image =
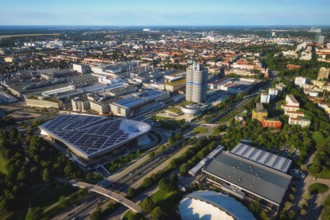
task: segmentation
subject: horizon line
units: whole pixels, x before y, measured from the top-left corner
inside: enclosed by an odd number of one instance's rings
[[[270,25],[264,24],[241,24],[243,25],[235,24],[231,25],[227,24],[215,25],[210,24],[198,25],[187,24],[187,25],[183,24],[173,25],[163,25],[165,24],[159,25],[155,25],[157,24],[151,25],[114,25],[110,24],[108,25],[94,24],[96,25],[90,24],[12,24],[9,25],[5,24],[0,24],[0,27],[15,27],[20,26],[18,27],[27,26],[37,26],[41,27],[50,26],[70,26],[75,26],[88,27],[92,26],[99,27],[183,27],[181,26],[188,27],[252,27],[250,26],[257,27],[270,27],[274,26],[287,27],[297,26],[310,27],[316,27],[320,26],[330,27],[330,24],[278,24],[274,25],[268,24]]]

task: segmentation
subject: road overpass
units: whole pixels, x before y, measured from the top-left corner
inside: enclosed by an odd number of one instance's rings
[[[140,206],[128,199],[119,194],[113,192],[100,186],[95,185],[79,181],[69,181],[71,185],[89,190],[90,191],[100,194],[109,198],[125,206],[136,213],[144,214]]]

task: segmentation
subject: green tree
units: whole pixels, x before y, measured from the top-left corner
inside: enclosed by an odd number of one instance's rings
[[[151,198],[145,198],[140,204],[141,207],[144,212],[149,213],[152,211],[155,206],[154,203]]]
[[[100,208],[98,206],[92,213],[90,216],[90,219],[93,220],[102,220],[102,213]]]
[[[184,164],[180,166],[180,173],[183,174],[187,173],[188,172],[188,168],[187,164]]]
[[[129,188],[127,194],[128,197],[131,198],[135,195],[135,190],[133,188]]]
[[[153,219],[158,220],[165,219],[165,214],[159,206],[155,207],[151,212],[152,213],[150,213]]]
[[[178,185],[179,181],[178,175],[176,174],[172,174],[170,178],[170,184],[171,184],[173,189],[176,189]]]
[[[259,201],[254,201],[249,204],[249,209],[254,213],[259,213],[260,208],[260,204]]]
[[[50,179],[50,175],[48,169],[47,168],[43,170],[42,174],[42,178],[44,182],[48,182]]]
[[[42,213],[43,212],[41,208],[29,208],[28,213],[26,215],[25,220],[36,220],[41,219]]]
[[[302,208],[300,211],[300,213],[302,216],[306,216],[307,212],[306,209]]]
[[[62,196],[59,198],[58,205],[63,208],[64,208],[68,206],[69,204],[68,198],[67,200],[65,197],[66,196]]]
[[[266,213],[263,209],[260,214],[261,219],[264,220],[270,220],[269,216],[267,215],[267,211]]]
[[[171,183],[167,180],[164,178],[163,178],[159,181],[158,185],[160,190],[167,192],[170,192],[172,189]]]
[[[64,169],[64,174],[67,176],[72,176],[73,174],[73,169],[71,165],[72,164],[67,164]]]
[[[94,178],[94,174],[92,172],[88,172],[86,175],[86,179],[89,180],[93,180]]]
[[[288,213],[289,220],[290,219],[295,219],[296,214],[294,210],[290,210]]]

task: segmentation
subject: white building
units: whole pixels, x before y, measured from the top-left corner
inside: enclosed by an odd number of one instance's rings
[[[286,102],[286,104],[281,106],[284,110],[285,112],[286,115],[287,113],[288,112],[295,112],[300,110],[300,106],[299,102],[295,99],[295,97],[291,95],[287,95],[285,100]]]
[[[307,47],[307,43],[305,42],[302,43],[298,45],[297,46],[296,50],[298,51],[306,48]]]
[[[308,119],[299,117],[300,118],[297,118],[289,117],[289,122],[288,120],[289,125],[300,125],[302,127],[309,127],[311,123],[312,122]]]
[[[86,112],[90,107],[89,101],[87,99],[85,100],[78,98],[80,97],[76,97],[72,99],[71,98],[72,109],[73,111],[78,112]]]
[[[270,88],[268,92],[268,96],[269,95],[271,99],[273,99],[278,95],[279,91],[278,90],[274,88]]]
[[[260,99],[260,103],[264,103],[268,104],[270,101],[270,95],[264,94],[266,93],[261,93]]]
[[[73,70],[83,74],[90,73],[91,71],[90,67],[88,65],[84,64],[73,64]]]
[[[286,99],[285,100],[287,105],[292,106],[299,107],[300,105],[300,104],[295,98],[293,95],[286,95]]]
[[[296,77],[295,80],[295,85],[297,85],[301,87],[302,86],[305,84],[306,84],[307,80],[305,77]]]

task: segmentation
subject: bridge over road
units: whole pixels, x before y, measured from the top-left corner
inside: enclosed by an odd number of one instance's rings
[[[140,206],[128,199],[119,194],[113,192],[105,188],[95,185],[79,181],[69,181],[71,185],[89,190],[90,191],[100,194],[109,198],[125,206],[131,210],[137,213],[144,214]]]

